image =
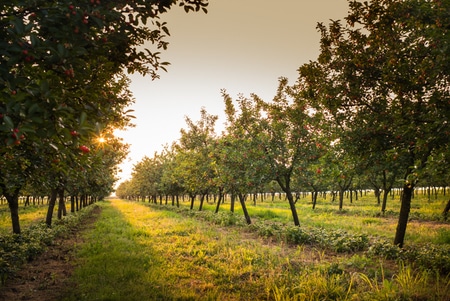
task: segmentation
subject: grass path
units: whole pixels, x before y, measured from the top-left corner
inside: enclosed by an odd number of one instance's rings
[[[82,247],[78,255],[81,264],[76,268],[73,280],[75,284],[74,289],[69,292],[64,300],[199,300],[233,300],[266,299],[267,291],[280,271],[267,269],[267,264],[284,260],[282,247],[268,246],[253,238],[247,239],[234,232],[222,231],[218,228],[209,226],[204,223],[182,217],[172,212],[155,211],[141,204],[115,200],[101,204],[102,214],[93,230],[88,233],[86,239],[87,243]],[[285,261],[287,267],[290,261]]]
[[[397,267],[393,265],[387,269],[384,261],[373,261],[359,254],[335,254],[307,246],[292,247],[281,243],[272,244],[254,235],[232,227],[223,228],[170,211],[154,209],[142,203],[112,200],[98,203],[103,210],[94,227],[84,235],[84,243],[78,247],[76,265],[71,281],[70,289],[59,300],[71,301],[78,300],[117,300],[136,301],[159,300],[359,300],[416,300],[425,296],[434,296],[429,300],[447,300],[450,278],[443,279],[444,286],[430,287],[429,275],[426,271],[416,274],[407,267]]]

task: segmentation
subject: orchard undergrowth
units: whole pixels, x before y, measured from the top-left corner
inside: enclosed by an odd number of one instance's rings
[[[163,210],[171,210],[219,225],[240,227],[245,231],[254,231],[260,236],[269,239],[294,245],[308,245],[321,248],[338,253],[349,253],[362,252],[363,254],[372,258],[381,258],[401,262],[405,262],[417,268],[435,271],[442,275],[450,275],[450,244],[437,245],[431,244],[411,244],[403,248],[400,248],[382,237],[364,234],[353,233],[340,229],[331,229],[305,226],[297,227],[284,222],[267,220],[255,218],[252,219],[252,224],[247,225],[243,216],[228,212],[196,211],[181,207],[181,208],[166,206],[147,204],[153,208]]]
[[[54,244],[57,238],[65,237],[71,234],[85,219],[91,215],[96,205],[92,205],[84,208],[76,213],[65,216],[60,220],[55,220],[53,226],[49,227],[43,222],[35,223],[23,230],[21,234],[7,234],[0,236],[0,283],[3,285],[7,279],[20,269],[23,264],[32,260]]]

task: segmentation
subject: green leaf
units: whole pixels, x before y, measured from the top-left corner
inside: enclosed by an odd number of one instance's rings
[[[42,80],[40,84],[40,89],[43,94],[46,94],[49,90],[49,84],[47,80]]]
[[[13,129],[14,128],[14,124],[12,120],[9,116],[4,116],[3,119],[6,125],[9,129]]]
[[[33,115],[38,111],[40,111],[40,107],[39,104],[35,103],[31,105],[28,110],[28,115]]]
[[[31,45],[34,47],[36,47],[39,43],[39,39],[36,34],[30,34]]]
[[[84,112],[82,112],[80,118],[80,125],[82,125],[86,122],[87,114]]]
[[[57,46],[57,50],[60,57],[65,57],[66,51],[66,50],[63,44],[58,44]]]
[[[20,35],[22,35],[24,32],[24,25],[22,21],[22,19],[17,18],[13,20],[12,19],[11,23],[14,27],[16,33]]]

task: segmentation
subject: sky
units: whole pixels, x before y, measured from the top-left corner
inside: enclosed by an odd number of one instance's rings
[[[180,129],[186,128],[185,116],[196,122],[200,117],[200,111],[203,106],[209,114],[220,116],[217,122],[218,134],[225,123],[223,99],[220,92],[223,88],[234,100],[241,94],[248,97],[252,92],[265,100],[270,100],[275,96],[279,77],[287,77],[292,84],[297,80],[297,69],[302,65],[316,59],[319,53],[320,35],[316,28],[318,21],[328,25],[331,20],[342,20],[348,13],[348,0],[210,0],[207,14],[200,12],[186,14],[182,8],[174,6],[168,13],[162,15],[161,20],[167,23],[170,33],[168,50],[161,52],[161,60],[170,62],[167,73],[162,71],[159,79],[155,80],[135,74],[130,75],[131,83],[130,88],[136,101],[130,108],[136,118],[133,122],[136,126],[124,132],[118,132],[117,136],[122,137],[130,146],[128,158],[120,165],[119,183],[130,178],[134,164],[138,163],[145,156],[152,157],[155,152],[161,152],[166,144],[170,145],[180,138]]]

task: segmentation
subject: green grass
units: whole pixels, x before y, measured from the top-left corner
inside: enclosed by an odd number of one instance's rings
[[[338,254],[305,245],[292,246],[282,243],[272,243],[240,228],[219,226],[172,211],[160,210],[146,204],[114,200],[100,203],[103,209],[95,228],[85,235],[86,242],[77,251],[77,266],[72,281],[74,285],[67,293],[63,300],[276,300],[444,300],[450,292],[450,277],[439,276],[425,270],[416,270],[406,265],[397,265],[393,262],[366,257],[363,253]],[[377,224],[372,221],[366,217],[366,224]]]
[[[47,205],[41,205],[37,206],[25,206],[27,207],[21,206],[19,209],[19,216],[21,228],[25,229],[34,223],[44,220],[47,210]],[[8,234],[12,232],[12,227],[10,213],[8,205],[4,204],[0,206],[0,236],[3,235]]]
[[[349,232],[382,237],[388,240],[393,240],[395,234],[400,206],[399,196],[389,197],[386,215],[381,215],[381,207],[376,204],[376,200],[372,193],[366,194],[351,203],[345,198],[343,210],[339,212],[337,201],[331,202],[330,195],[326,199],[318,197],[316,209],[312,209],[310,197],[300,198],[296,205],[301,226],[312,227],[319,227],[327,229],[341,229]],[[448,244],[446,237],[450,236],[450,223],[442,221],[442,211],[447,201],[447,196],[439,195],[438,199],[432,198],[430,202],[425,194],[418,193],[412,201],[412,207],[405,240],[406,245],[410,243],[419,244]],[[276,197],[274,202],[269,198],[263,202],[258,201],[256,207],[251,201],[247,201],[247,208],[251,217],[288,223],[293,223],[292,216],[288,203],[285,199]],[[220,206],[220,211],[230,211],[230,199]],[[215,204],[205,202],[203,209],[211,211],[215,210]],[[238,216],[243,214],[240,204],[236,202],[235,211]],[[182,207],[189,207],[189,202],[180,202]],[[199,207],[196,201],[194,211]]]
[[[450,293],[450,275],[442,275],[421,267],[421,260],[428,260],[423,252],[415,265],[379,258],[361,250],[339,253],[320,242],[334,233],[351,233],[341,237],[351,239],[363,234],[392,240],[395,231],[399,206],[398,197],[389,200],[387,214],[382,216],[373,196],[367,195],[352,203],[344,200],[344,210],[339,211],[337,205],[328,199],[319,199],[316,210],[312,210],[309,197],[300,199],[296,204],[302,228],[319,238],[319,243],[292,245],[286,240],[268,236],[262,237],[245,225],[240,206],[237,201],[235,214],[229,214],[229,199],[220,207],[220,214],[214,215],[215,204],[204,203],[204,209],[211,216],[219,217],[219,223],[215,224],[209,218],[197,219],[198,204],[196,200],[194,211],[189,211],[189,201],[181,201],[182,210],[168,210],[172,205],[155,205],[117,200],[97,203],[103,210],[94,228],[85,234],[85,243],[78,246],[76,252],[77,262],[71,285],[62,300],[246,300],[445,300]],[[442,197],[430,201],[424,196],[418,195],[413,201],[413,207],[407,231],[406,245],[428,246],[431,254],[435,245],[446,246],[450,244],[449,223],[439,219],[446,200]],[[248,210],[255,223],[261,226],[267,223],[267,231],[277,231],[277,224],[293,224],[287,200],[275,198],[275,202],[258,200],[256,207],[251,200],[247,201]],[[44,218],[47,206],[21,208],[21,220],[23,229]],[[10,231],[10,222],[7,208],[1,207],[0,233]],[[436,263],[446,257],[436,257]],[[244,227],[231,226],[237,222]],[[381,244],[379,248],[392,248]]]

